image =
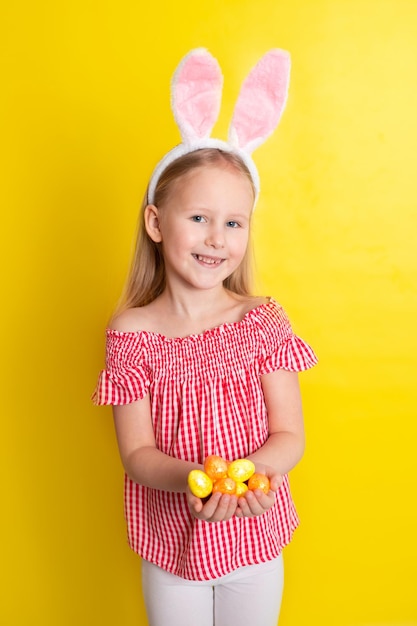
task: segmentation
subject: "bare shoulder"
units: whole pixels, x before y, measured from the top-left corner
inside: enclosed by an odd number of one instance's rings
[[[145,307],[138,307],[127,309],[112,319],[109,325],[111,329],[122,332],[136,332],[140,330],[148,330],[149,316],[148,307],[144,306]]]
[[[242,318],[248,313],[253,310],[263,305],[267,304],[271,299],[267,297],[249,296],[251,297],[245,297],[241,302],[241,312]]]

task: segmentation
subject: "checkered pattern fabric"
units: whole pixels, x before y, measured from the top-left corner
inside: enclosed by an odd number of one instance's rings
[[[201,334],[180,338],[169,338],[148,331],[124,332],[108,329],[106,369],[101,372],[93,399],[96,404],[126,404],[149,395],[156,443],[160,450],[174,457],[201,464],[209,454],[217,454],[230,460],[247,456],[262,446],[268,436],[268,418],[261,386],[261,376],[281,368],[292,371],[306,370],[317,362],[314,352],[305,342],[294,334],[284,310],[272,299],[247,313],[241,322],[224,324]],[[238,567],[267,561],[276,557],[290,540],[298,521],[286,476],[272,508],[261,516],[253,518],[233,518],[227,522],[209,523],[195,519],[190,515],[184,494],[154,490],[135,483],[125,476],[125,511],[130,547],[144,558],[181,577],[193,580],[210,580],[229,573]]]

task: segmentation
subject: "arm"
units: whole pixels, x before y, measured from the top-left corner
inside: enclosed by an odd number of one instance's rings
[[[274,469],[275,473],[282,475],[288,473],[302,458],[305,446],[304,426],[300,391],[297,373],[281,369],[263,376],[261,381],[268,414],[269,436],[265,444],[249,457],[256,464],[262,464]]]
[[[268,414],[269,436],[266,442],[254,453],[248,457],[254,462],[257,470],[268,475],[271,482],[271,490],[268,495],[261,492],[246,492],[245,497],[239,499],[239,507],[236,515],[249,517],[262,514],[273,505],[275,498],[274,492],[278,490],[282,482],[282,475],[288,473],[301,459],[304,451],[305,443],[304,427],[300,393],[297,373],[294,373],[281,369],[262,377],[262,386]]]
[[[149,397],[143,399],[130,404],[113,407],[114,420],[119,450],[122,462],[127,475],[135,482],[151,488],[175,492],[186,492],[190,512],[196,517],[203,520],[212,522],[230,519],[235,514],[238,498],[216,493],[205,503],[190,492],[187,485],[188,472],[197,467],[195,463],[189,462],[172,457],[160,451],[156,446],[150,412]]]
[[[150,411],[149,395],[141,400],[125,405],[113,407],[113,413],[116,433],[121,460],[127,474],[133,481],[148,487],[175,492],[185,492],[187,487],[187,477],[190,470],[196,467],[195,463],[189,462],[174,458],[160,451],[156,446]]]
[[[130,479],[137,483],[150,488],[187,494],[188,505],[191,513],[197,518],[208,521],[218,521],[228,519],[235,513],[238,498],[216,493],[205,503],[200,499],[193,495],[189,489],[187,480],[189,472],[199,466],[194,463],[172,457],[164,453],[157,448],[152,423],[149,394],[142,399],[129,404],[113,406],[114,423],[121,460],[126,473]],[[111,327],[120,331],[130,331],[135,328],[143,326],[144,319],[138,319],[138,314],[143,313],[144,307],[140,309],[131,309],[124,312],[112,323]]]

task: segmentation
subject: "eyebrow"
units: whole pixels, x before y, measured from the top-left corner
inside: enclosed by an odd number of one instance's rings
[[[249,221],[251,216],[243,213],[231,213],[228,217],[229,221],[231,219],[236,219],[245,221]]]
[[[205,214],[212,215],[217,213],[217,209],[213,209],[206,205],[197,205],[193,206],[184,207],[184,210],[192,214]],[[250,222],[251,216],[252,214],[247,215],[244,213],[236,212],[232,212],[225,215],[225,221],[241,221]]]

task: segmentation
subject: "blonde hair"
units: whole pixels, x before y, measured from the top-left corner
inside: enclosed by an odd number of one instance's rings
[[[163,291],[165,287],[165,266],[161,243],[155,243],[149,236],[145,227],[145,209],[148,203],[146,193],[142,202],[134,251],[126,283],[115,313],[116,315],[129,308],[145,306],[157,298]],[[192,170],[200,167],[223,165],[233,168],[247,177],[251,184],[255,198],[255,188],[249,170],[238,155],[214,148],[204,148],[180,157],[168,166],[161,175],[155,190],[155,206],[160,205],[168,195],[173,183]],[[240,266],[224,281],[224,287],[237,294],[244,296],[251,296],[252,278],[252,254],[251,245],[249,244]]]

